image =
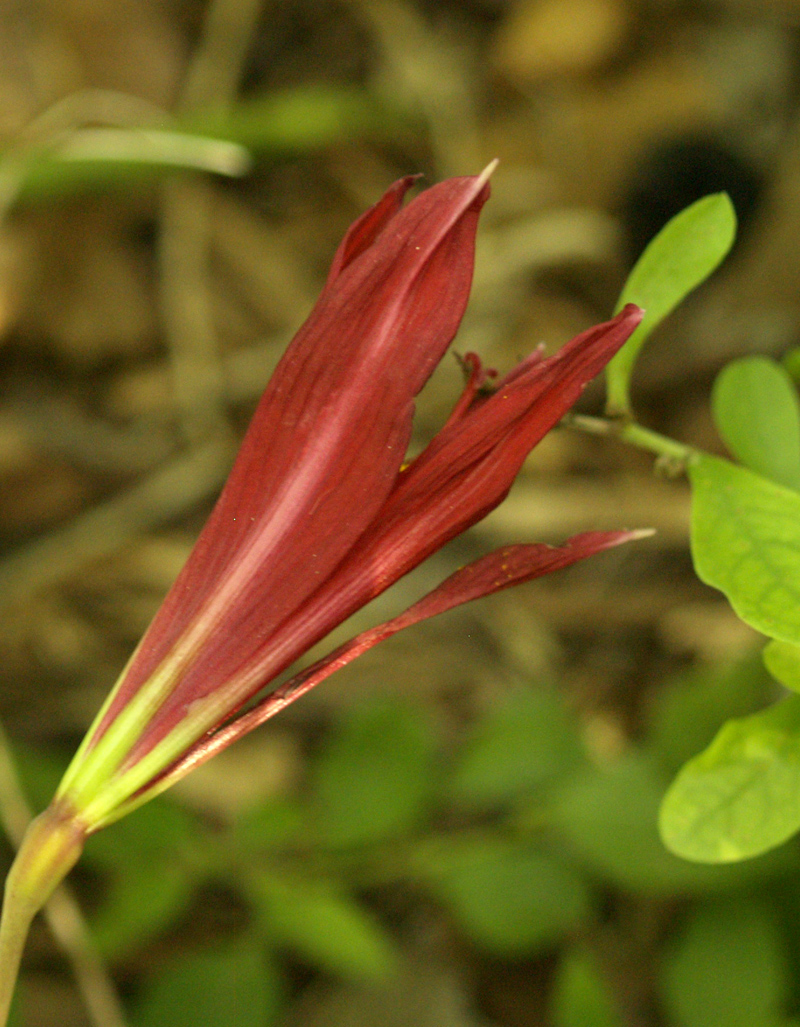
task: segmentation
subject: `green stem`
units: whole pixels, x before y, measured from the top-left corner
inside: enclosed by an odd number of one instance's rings
[[[680,462],[686,466],[696,461],[700,455],[698,451],[691,447],[642,426],[635,422],[627,422],[618,433],[621,440],[662,457]]]
[[[685,467],[696,462],[702,453],[692,447],[644,427],[633,421],[625,419],[615,419],[596,417],[578,414],[568,414],[562,420],[563,424],[590,434],[613,437],[654,454],[661,458]]]
[[[20,903],[15,903],[13,898],[6,893],[0,925],[0,1026],[5,1027],[7,1022],[18,975],[23,950],[31,922],[36,911],[25,907]]]
[[[49,898],[52,892],[76,862],[82,850],[85,837],[83,825],[64,804],[56,804],[50,807],[30,824],[7,878],[0,928],[0,1027],[6,1026],[26,937],[33,918]]]

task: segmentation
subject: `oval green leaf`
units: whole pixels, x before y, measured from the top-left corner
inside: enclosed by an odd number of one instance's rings
[[[764,477],[793,489],[800,489],[800,405],[795,387],[787,371],[776,362],[764,356],[756,355],[733,361],[722,370],[715,381],[712,396],[712,410],[718,430],[730,452],[743,464]]]
[[[314,787],[321,834],[325,844],[338,847],[367,844],[406,833],[416,827],[424,817],[429,806],[434,778],[435,741],[429,719],[423,709],[406,701],[386,697],[350,709],[329,737],[314,766]]]
[[[671,219],[647,246],[634,267],[624,287],[616,309],[620,310],[628,303],[634,303],[646,310],[643,321],[607,367],[608,414],[625,414],[630,412],[629,385],[632,370],[643,345],[653,330],[687,295],[707,278],[723,260],[734,241],[736,232],[736,215],[728,194],[720,193],[702,198]]]
[[[542,852],[486,836],[437,847],[435,862],[419,868],[433,893],[447,906],[462,929],[477,944],[492,954],[507,957],[530,956],[550,948],[574,931],[590,913],[591,903],[588,887],[583,877],[567,863]]]
[[[397,955],[391,938],[371,914],[330,880],[266,873],[253,883],[252,896],[258,911],[258,922],[269,942],[290,949],[311,965],[345,977],[360,980],[381,980],[396,970]]]
[[[786,642],[772,639],[763,650],[763,661],[770,674],[785,687],[796,692],[800,692],[800,647]]]
[[[800,645],[800,494],[768,480],[746,469],[714,457],[704,456],[688,468],[693,490],[691,532],[691,546],[695,569],[701,580],[723,592],[741,619],[766,635]]]
[[[243,939],[218,950],[194,953],[169,962],[146,983],[138,1003],[134,1020],[135,1027],[170,1027],[189,1022],[195,1027],[272,1027],[276,1022],[281,999],[281,983],[278,972],[261,948],[253,939]]]
[[[673,941],[662,968],[661,991],[671,1024],[687,1027],[764,1027],[781,1023],[781,1008],[788,990],[788,967],[780,933],[773,914],[758,899],[739,895],[733,898],[703,903],[692,910],[687,924]]]
[[[686,859],[706,863],[725,863],[743,860],[775,848],[800,830],[800,697],[791,696],[766,710],[752,716],[727,723],[707,749],[686,764],[668,790],[661,807],[660,828],[664,842],[670,850]]]
[[[450,795],[460,807],[485,808],[511,801],[523,794],[560,777],[579,766],[583,757],[576,720],[570,716],[562,699],[551,690],[525,688],[512,692],[477,724],[471,737],[457,757],[450,785]]]

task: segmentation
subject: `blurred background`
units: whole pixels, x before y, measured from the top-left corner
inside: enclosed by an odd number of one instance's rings
[[[504,371],[541,342],[549,352],[610,313],[635,256],[671,215],[704,194],[727,189],[740,217],[740,238],[728,263],[659,330],[637,370],[633,402],[643,424],[720,453],[707,409],[711,381],[727,359],[755,351],[779,357],[800,343],[800,138],[798,132],[800,5],[794,0],[104,0],[2,0],[0,29],[0,711],[33,809],[46,805],[63,768],[191,548],[271,369],[311,307],[343,230],[400,175],[423,172],[425,185],[501,161],[482,220],[472,301],[456,345]],[[757,659],[757,637],[691,572],[686,481],[655,475],[650,458],[616,443],[557,429],[534,451],[508,501],[485,521],[355,618],[339,638],[394,614],[467,560],[509,541],[560,541],[581,530],[655,526],[655,537],[444,616],[378,648],[156,802],[97,836],[70,881],[102,960],[76,987],[70,960],[42,921],[29,942],[15,1023],[29,1027],[173,1027],[788,1027],[800,1013],[797,844],[737,867],[687,865],[663,851],[655,829],[659,798],[678,766],[705,745],[725,718],[758,709],[774,692]],[[460,392],[461,370],[448,356],[419,401],[415,448],[431,437]],[[603,393],[596,382],[580,409],[600,413]],[[110,979],[120,996],[122,1013],[104,991]]]

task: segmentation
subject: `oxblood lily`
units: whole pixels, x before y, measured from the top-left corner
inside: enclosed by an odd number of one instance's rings
[[[486,175],[443,181],[400,209],[414,178],[403,179],[351,227],[337,253],[323,295],[283,358],[257,410],[227,484],[191,556],[76,755],[50,808],[33,824],[8,881],[5,917],[30,917],[77,858],[86,835],[135,808],[377,642],[400,629],[475,598],[546,573],[638,535],[629,531],[578,535],[563,546],[521,545],[504,548],[461,570],[401,616],[352,640],[311,668],[261,698],[259,694],[297,658],[349,616],[502,501],[528,452],[568,409],[639,323],[641,312],[635,307],[577,337],[553,357],[531,356],[489,390],[478,357],[468,356],[469,382],[449,421],[422,454],[405,466],[415,397],[444,353],[462,317],[471,282],[477,218],[489,192]]]

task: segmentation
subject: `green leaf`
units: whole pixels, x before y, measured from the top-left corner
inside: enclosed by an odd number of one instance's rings
[[[732,246],[736,231],[736,214],[729,198],[724,192],[702,198],[671,219],[648,245],[634,267],[625,285],[616,308],[620,311],[626,303],[634,303],[646,310],[644,319],[628,341],[607,366],[608,412],[612,414],[630,413],[629,384],[633,368],[642,346],[653,330],[687,295],[707,278],[722,261]]]
[[[146,983],[134,1017],[135,1027],[172,1027],[189,1023],[194,1027],[269,1027],[276,1024],[281,1000],[281,984],[276,970],[259,946],[249,939],[215,951],[191,954],[167,965]]]
[[[248,807],[234,821],[232,832],[232,839],[234,843],[251,850],[266,850],[284,847],[292,842],[304,827],[307,817],[307,809],[299,804],[288,800],[274,798],[253,807]]]
[[[800,404],[795,387],[787,371],[776,362],[764,356],[751,356],[730,362],[718,375],[712,393],[712,410],[717,427],[730,452],[743,464],[764,477],[793,489],[800,489]]]
[[[800,692],[800,647],[790,643],[772,639],[763,650],[763,661],[770,674],[785,687],[796,692]]]
[[[692,554],[696,571],[701,580],[723,592],[741,619],[768,636],[800,645],[800,494],[763,478],[749,470],[714,457],[704,456],[688,468],[693,490],[691,534]]]
[[[84,128],[65,138],[62,147],[31,154],[15,171],[19,176],[17,197],[25,202],[47,200],[82,191],[124,186],[134,183],[151,181],[170,173],[203,172],[234,176],[243,175],[251,166],[250,154],[241,146],[228,140],[179,130],[142,126],[127,128]]]
[[[194,853],[207,849],[206,839],[194,818],[184,809],[169,799],[157,798],[128,817],[93,835],[88,839],[84,855],[85,864],[99,868],[109,881],[92,920],[92,927],[96,942],[107,957],[117,958],[127,954],[167,927],[187,907],[199,879]]]
[[[800,347],[794,347],[787,351],[783,356],[781,360],[781,364],[795,383],[800,383]]]
[[[118,959],[129,954],[175,922],[179,915],[185,911],[194,893],[195,882],[181,862],[169,861],[156,864],[149,862],[126,862],[119,865],[104,892],[101,904],[91,919],[92,934],[99,949],[106,958]]]
[[[800,829],[800,697],[791,696],[760,713],[726,724],[709,747],[682,769],[665,796],[661,811],[660,826],[664,842],[671,850],[687,859],[710,863],[731,862],[748,858],[780,845]]]
[[[319,821],[323,841],[332,846],[350,846],[374,842],[410,831],[421,822],[428,807],[433,780],[434,735],[423,710],[404,701],[385,698],[352,708],[329,737],[314,766],[314,788],[319,810]]]
[[[704,749],[728,719],[747,715],[761,709],[774,698],[774,685],[765,671],[758,653],[731,665],[701,665],[682,672],[666,682],[656,695],[648,717],[646,744],[648,751],[654,754],[663,768],[671,775],[677,772],[684,763]]]
[[[174,862],[180,852],[194,851],[204,846],[205,840],[197,822],[188,811],[168,799],[158,797],[125,818],[90,836],[87,841],[83,856],[84,862],[98,865],[105,869],[115,870],[122,861],[138,861],[151,866],[153,861],[165,856]]]
[[[453,800],[461,806],[481,808],[505,802],[563,775],[580,764],[583,756],[577,727],[557,693],[544,690],[521,689],[512,693],[478,723],[471,737],[457,758],[449,790]]]
[[[299,85],[239,103],[229,110],[200,110],[176,122],[171,128],[177,134],[200,137],[200,145],[235,143],[262,154],[273,156],[310,152],[345,140],[392,135],[396,138],[403,130],[403,122],[397,113],[378,103],[368,91],[352,87],[331,85]],[[41,201],[80,191],[149,180],[174,168],[174,161],[165,163],[158,171],[154,171],[152,161],[61,159],[45,152],[26,163],[21,195],[25,201]]]
[[[252,896],[258,911],[260,924],[268,940],[290,950],[313,966],[356,980],[382,980],[393,972],[397,964],[396,952],[392,940],[373,916],[329,881],[269,873],[252,883]]]
[[[756,862],[731,866],[704,866],[684,861],[666,850],[658,834],[658,809],[666,786],[653,764],[640,754],[634,752],[622,758],[611,769],[589,769],[564,787],[552,811],[555,826],[589,868],[602,878],[627,891],[658,896],[671,896],[701,894],[733,887],[749,879],[770,874],[785,867],[788,856],[783,853],[775,853]]]
[[[566,951],[560,963],[554,985],[551,1003],[551,1020],[554,1027],[622,1027],[622,1020],[607,984],[599,972],[594,957],[582,947]]]
[[[788,984],[786,959],[775,922],[758,901],[741,895],[734,899],[705,903],[694,909],[688,923],[665,960],[661,977],[661,990],[670,1021],[676,1027],[766,1027],[779,1023],[780,1007],[785,998]]]
[[[232,141],[258,152],[279,155],[307,152],[344,141],[371,135],[383,138],[403,130],[403,122],[398,112],[378,102],[371,92],[357,87],[317,83],[298,85],[270,92],[239,103],[230,109],[197,111],[180,124],[183,129]]]
[[[445,903],[460,926],[478,945],[499,956],[512,957],[535,954],[554,946],[577,927],[589,914],[591,907],[589,891],[583,877],[566,863],[543,852],[517,846],[497,838],[477,838],[436,846],[435,854],[428,853],[428,866],[419,866],[433,894]]]

